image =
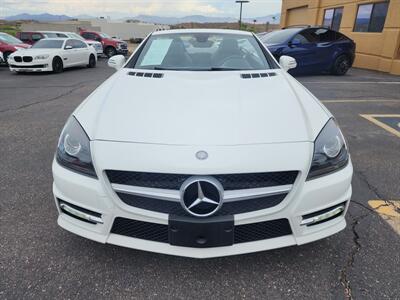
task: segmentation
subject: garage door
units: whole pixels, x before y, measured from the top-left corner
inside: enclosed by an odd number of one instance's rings
[[[304,7],[295,8],[287,10],[287,19],[286,26],[301,25],[309,24],[308,11],[308,6],[304,6]]]

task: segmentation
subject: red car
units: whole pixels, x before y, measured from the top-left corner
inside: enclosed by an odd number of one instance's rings
[[[10,54],[20,49],[25,49],[30,47],[30,45],[26,44],[25,44],[20,40],[6,33],[0,32],[0,50],[3,54],[4,61],[7,63],[7,59]]]
[[[118,54],[127,55],[128,51],[128,44],[122,40],[113,38],[108,35],[104,33],[84,30],[80,30],[80,35],[87,40],[92,40],[97,41],[102,43],[103,47],[104,54],[108,57],[111,57]]]
[[[45,35],[39,32],[17,32],[16,35],[17,38],[27,44],[32,45],[36,43],[38,41],[46,37]],[[58,36],[53,36],[56,37]]]

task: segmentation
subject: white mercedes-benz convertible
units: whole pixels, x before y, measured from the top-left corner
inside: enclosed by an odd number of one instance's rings
[[[8,62],[10,70],[16,72],[44,72],[51,71],[55,73],[60,73],[66,68],[80,66],[86,66],[90,68],[96,67],[97,59],[97,55],[96,50],[85,42],[81,40],[70,38],[48,38],[40,40],[28,49],[23,49],[15,52],[8,57]]]
[[[150,35],[127,61],[121,56],[113,56],[108,64],[119,70],[90,95],[71,115],[61,134],[53,165],[53,192],[59,214],[58,224],[66,230],[98,242],[175,255],[202,258],[239,254],[307,243],[330,236],[345,228],[345,216],[351,196],[352,166],[346,143],[334,117],[308,90],[286,72],[297,65],[293,58],[283,56],[278,64],[256,36],[248,32],[224,30],[172,30],[156,32]]]

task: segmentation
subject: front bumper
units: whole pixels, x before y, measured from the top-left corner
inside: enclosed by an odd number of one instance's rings
[[[46,60],[34,61],[30,63],[26,63],[22,62],[21,63],[9,60],[9,67],[10,71],[17,72],[47,72],[52,71],[52,68],[51,61]]]
[[[128,54],[128,49],[126,48],[118,48],[116,49],[117,53],[117,54],[124,55],[124,56]]]
[[[197,258],[205,258],[240,254],[308,243],[330,236],[345,228],[346,222],[344,217],[348,207],[352,192],[351,181],[353,171],[351,162],[343,169],[335,173],[309,181],[305,181],[306,173],[302,171],[296,180],[293,190],[288,194],[283,202],[274,207],[253,212],[234,215],[233,221],[235,226],[282,219],[287,219],[291,228],[291,233],[283,236],[262,240],[240,243],[229,246],[206,248],[201,248],[174,246],[168,243],[135,238],[123,235],[111,233],[114,221],[118,218],[122,218],[156,224],[169,225],[169,216],[163,213],[153,212],[129,206],[121,201],[111,187],[104,174],[101,174],[99,180],[90,178],[77,174],[62,167],[54,160],[53,165],[53,174],[54,178],[53,191],[59,213],[58,223],[62,228],[81,236],[102,243],[108,243],[131,248],[160,253]],[[61,210],[59,200],[98,213],[101,217],[102,223],[91,224],[72,217]],[[345,210],[341,215],[316,225],[310,226],[301,225],[304,216],[322,210],[336,206],[344,203]]]

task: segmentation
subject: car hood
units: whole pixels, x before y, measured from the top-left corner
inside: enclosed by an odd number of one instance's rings
[[[31,47],[31,45],[27,44],[23,44],[25,43],[21,44],[13,44],[14,47],[23,48],[23,49],[27,49]]]
[[[164,72],[163,78],[150,78],[133,76],[128,74],[132,70],[122,69],[96,90],[74,113],[76,117],[92,140],[99,140],[142,143],[185,145],[247,145],[251,144],[313,141],[329,118],[329,114],[312,95],[287,73],[281,70],[274,70],[275,77],[244,79],[239,75],[246,72]]]
[[[38,49],[30,48],[28,49],[20,49],[12,54],[13,56],[17,55],[18,56],[24,56],[22,55],[32,56],[46,54],[56,53],[62,50],[60,49]]]
[[[113,42],[122,43],[126,43],[126,42],[120,39],[110,38],[106,38],[108,39],[102,39],[110,43]]]

